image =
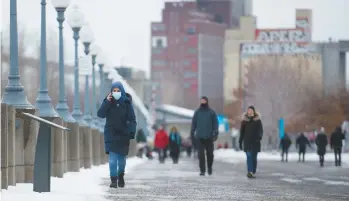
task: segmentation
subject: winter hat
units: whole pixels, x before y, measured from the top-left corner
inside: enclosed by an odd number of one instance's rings
[[[202,96],[201,99],[205,100],[208,104],[208,97],[206,96]]]
[[[252,109],[254,112],[255,114],[256,110],[255,112],[255,107],[251,105],[251,106],[248,107],[248,109]]]

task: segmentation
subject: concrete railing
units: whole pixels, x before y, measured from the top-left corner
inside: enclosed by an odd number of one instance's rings
[[[33,177],[35,153],[40,123],[29,118],[23,118],[19,113],[24,112],[34,114],[35,110],[26,110],[16,109],[12,106],[1,103],[1,189],[6,189],[10,186],[14,186],[18,183],[33,183]],[[51,133],[51,176],[56,177],[63,178],[66,172],[79,172],[81,168],[89,169],[93,166],[97,166],[108,163],[108,157],[105,153],[104,148],[104,136],[96,129],[92,129],[88,127],[82,127],[75,123],[64,122],[61,118],[56,118],[53,122],[59,125],[69,128],[69,132],[56,128],[52,128]],[[129,156],[134,156],[136,152],[136,146],[133,139],[130,144],[130,149]]]

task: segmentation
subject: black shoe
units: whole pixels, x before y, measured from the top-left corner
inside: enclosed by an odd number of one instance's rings
[[[111,181],[110,188],[117,188],[118,187],[117,183],[118,181],[118,177],[110,177]]]
[[[247,175],[247,177],[251,179],[255,178],[255,177],[252,172],[249,172]]]
[[[212,168],[211,168],[209,169],[208,170],[208,175],[212,175]]]
[[[200,172],[200,176],[205,176],[205,172]]]
[[[125,186],[124,176],[124,173],[120,173],[119,176],[118,181],[118,185],[121,189],[122,188]]]

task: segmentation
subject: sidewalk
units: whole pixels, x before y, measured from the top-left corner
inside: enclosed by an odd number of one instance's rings
[[[14,187],[11,187],[7,190],[2,190],[1,193],[0,201],[64,201],[62,200],[71,201],[106,201],[106,191],[109,187],[107,188],[101,185],[102,179],[108,177],[109,173],[109,168],[108,164],[106,165],[98,166],[88,170],[82,169],[77,173],[66,173],[63,179],[57,178],[51,178],[51,193],[37,193],[33,192],[33,184],[18,184]],[[131,158],[127,160],[127,172],[132,171],[136,166],[145,162],[145,160],[141,160],[137,158]]]

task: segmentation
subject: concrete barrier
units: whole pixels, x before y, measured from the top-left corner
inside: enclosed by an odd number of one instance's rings
[[[63,171],[64,173],[68,172],[68,132],[64,131],[63,134],[64,139],[63,140],[63,147],[64,145],[63,154],[63,158],[64,156],[63,163]],[[67,128],[67,123],[65,123],[64,124]]]
[[[92,164],[95,166],[97,166],[101,164],[100,143],[100,134],[98,129],[92,129],[92,159],[93,157]]]
[[[1,104],[1,150],[1,175],[1,189],[7,189],[8,187],[8,144],[7,146],[8,140],[8,107],[6,104],[2,103]]]
[[[67,133],[61,129],[56,128],[52,128],[51,131],[52,138],[50,139],[52,140],[51,144],[53,149],[52,150],[52,160],[51,171],[51,175],[55,177],[63,178],[64,170],[64,159],[65,161],[64,152],[65,147],[64,142],[64,133]],[[53,122],[59,125],[66,126],[63,120],[59,118],[53,120]]]
[[[92,165],[92,129],[89,127],[84,127],[83,130],[84,131],[83,136],[83,152],[84,168],[86,169],[90,169]]]
[[[79,138],[79,146],[80,158],[79,156],[80,160],[80,168],[83,168],[84,166],[84,149],[83,147],[84,143],[85,129],[88,127],[82,126],[79,127],[80,132],[78,133],[80,133]]]
[[[107,160],[108,156],[105,152],[104,143],[104,134],[102,134],[100,133],[99,137],[100,139],[100,143],[101,141],[100,146],[100,152],[101,164],[105,164],[107,162],[106,158]]]
[[[137,146],[136,140],[132,139],[131,141],[130,139],[130,143],[128,156],[131,157],[135,156],[137,151],[136,144]]]
[[[8,185],[11,186],[15,186],[16,184],[16,167],[15,169],[16,163],[16,157],[15,159],[16,153],[16,129],[15,125],[16,119],[16,109],[12,106],[8,105],[7,112],[8,113],[7,118],[8,125],[7,129],[8,133],[7,137],[7,144],[8,150],[12,150],[7,152],[8,162]]]
[[[67,128],[69,128],[71,130],[68,134],[67,132],[68,146],[68,151],[67,149],[68,157],[68,171],[71,172],[79,172],[80,168],[80,128],[78,124],[76,123],[69,123],[71,122],[67,123]]]
[[[24,126],[24,120],[22,119],[16,118],[16,123],[15,142],[15,161],[16,179],[16,183],[24,183],[25,178],[24,167],[24,146],[23,148],[24,140],[23,132]]]
[[[24,131],[26,132],[23,132],[24,136],[24,151],[25,179],[24,183],[31,183],[33,182],[34,172],[34,165],[36,146],[40,124],[39,122],[35,120],[31,120],[27,118],[25,118],[24,125]]]

